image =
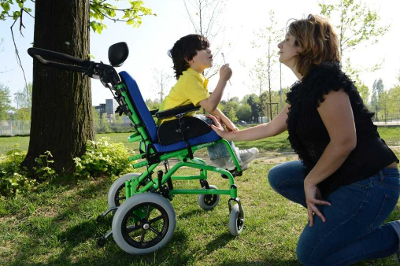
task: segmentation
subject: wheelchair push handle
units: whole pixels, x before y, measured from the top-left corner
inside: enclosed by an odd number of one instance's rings
[[[32,57],[37,60],[42,64],[52,67],[79,72],[86,72],[94,62],[85,60],[78,58],[65,54],[44,49],[38,48],[28,48],[28,54]]]

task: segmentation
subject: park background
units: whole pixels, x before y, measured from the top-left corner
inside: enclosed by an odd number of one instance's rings
[[[98,166],[106,168],[106,172],[78,172],[68,176],[57,176],[51,169],[51,158],[47,155],[41,157],[44,167],[38,169],[45,178],[36,183],[21,176],[23,186],[6,190],[11,195],[1,196],[0,205],[0,264],[5,265],[229,265],[298,265],[295,253],[297,239],[308,217],[302,208],[285,200],[274,192],[265,180],[268,170],[277,163],[296,159],[287,140],[287,134],[265,140],[238,143],[239,148],[258,147],[263,153],[237,181],[240,199],[245,203],[246,221],[244,233],[236,238],[231,237],[227,229],[227,205],[223,202],[212,212],[200,211],[195,197],[178,197],[172,201],[178,217],[178,225],[172,240],[165,248],[151,255],[134,257],[124,253],[111,241],[103,248],[96,247],[96,239],[108,230],[111,218],[100,224],[96,222],[96,216],[107,208],[106,197],[108,189],[119,173],[114,171],[119,167],[132,171],[125,163],[127,155],[138,150],[137,145],[127,143],[126,139],[131,133],[97,134],[98,146],[101,151],[94,156],[109,157],[117,163],[101,161]],[[266,54],[266,42],[257,38],[258,31],[268,25],[272,10],[276,19],[276,30],[284,30],[290,18],[302,18],[311,13],[320,14],[320,9],[316,1],[225,1],[215,29],[221,29],[212,42],[212,50],[218,53],[215,58],[216,65],[223,64],[222,52],[235,73],[225,92],[221,107],[231,118],[239,120],[239,107],[247,104],[250,108],[251,115],[247,122],[252,123],[257,122],[256,116],[268,118],[268,112],[268,88],[264,70]],[[107,48],[115,42],[126,41],[130,49],[130,56],[120,70],[125,70],[132,74],[137,81],[150,108],[158,108],[161,89],[165,95],[173,84],[171,61],[166,53],[177,39],[194,31],[183,1],[169,0],[165,1],[144,1],[144,6],[151,8],[158,16],[144,16],[141,27],[136,28],[120,23],[106,22],[107,28],[100,34],[91,32],[90,43],[93,60],[107,62]],[[391,25],[386,34],[380,37],[377,44],[367,41],[345,54],[350,57],[353,77],[362,86],[369,107],[379,112],[375,120],[396,122],[399,116],[399,70],[398,63],[400,54],[396,44],[399,27],[397,12],[399,3],[388,1],[362,1],[370,8],[376,10],[381,18],[379,26]],[[9,108],[5,118],[29,117],[29,85],[27,91],[21,69],[17,65],[9,28],[10,22],[0,22],[0,28],[2,43],[0,47],[0,83],[8,88]],[[1,173],[17,168],[28,146],[29,136],[0,137],[0,147],[2,156]],[[18,47],[28,83],[32,80],[32,60],[25,52],[33,43],[33,20],[26,16],[24,22],[23,37],[14,29],[15,40]],[[279,64],[275,64],[271,80],[273,101],[281,108],[279,89],[285,91],[295,80],[294,74],[282,67],[282,86],[279,81]],[[399,157],[400,127],[378,127],[379,132]],[[102,87],[98,81],[92,81],[92,104],[97,105],[112,97],[111,93]],[[383,260],[362,262],[356,265],[397,265],[394,256]],[[219,175],[211,174],[209,179],[220,188],[228,185]],[[388,220],[399,219],[400,210],[398,205]],[[17,170],[12,177],[1,178],[11,183],[19,177]],[[210,90],[217,83],[217,75],[210,78]],[[371,71],[374,65],[382,62],[379,70]],[[114,130],[110,128],[100,128],[99,132]],[[277,41],[270,46],[276,51]],[[192,10],[190,14],[195,18],[197,13]],[[376,102],[372,104],[374,90]],[[204,150],[199,156],[206,157]],[[339,1],[325,1],[334,4]],[[162,87],[159,77],[163,77]]]

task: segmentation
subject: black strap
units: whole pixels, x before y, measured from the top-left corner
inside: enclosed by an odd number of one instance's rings
[[[180,116],[178,117],[179,121],[179,125],[182,136],[182,138],[184,141],[186,145],[188,152],[190,160],[194,158],[190,143],[189,143],[188,139],[186,135],[187,130],[186,128],[182,128],[182,125],[184,125],[184,121],[183,121],[180,119],[184,116]]]

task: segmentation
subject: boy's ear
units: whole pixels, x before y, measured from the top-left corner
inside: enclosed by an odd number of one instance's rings
[[[188,63],[190,63],[193,59],[192,60],[188,60],[188,59],[185,55],[184,60]]]

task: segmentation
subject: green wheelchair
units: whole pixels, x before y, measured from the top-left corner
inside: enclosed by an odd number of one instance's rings
[[[229,209],[229,232],[235,236],[242,232],[245,218],[244,210],[238,195],[234,177],[243,174],[235,154],[227,141],[220,138],[204,121],[185,114],[199,109],[191,105],[163,111],[149,111],[143,99],[136,81],[125,71],[117,73],[115,67],[121,66],[128,57],[129,51],[127,43],[117,43],[109,47],[108,54],[110,65],[81,59],[57,52],[36,48],[28,48],[28,53],[35,59],[45,65],[71,71],[81,72],[90,77],[101,81],[104,86],[110,89],[119,106],[117,111],[129,117],[135,129],[135,133],[128,138],[128,142],[139,142],[139,153],[127,159],[132,162],[135,169],[143,168],[139,173],[132,173],[121,176],[111,186],[108,193],[108,209],[97,218],[100,220],[109,213],[114,213],[112,224],[112,230],[97,240],[98,245],[103,247],[107,238],[112,235],[118,246],[126,252],[132,254],[144,254],[153,252],[165,246],[172,237],[176,226],[176,214],[171,202],[175,195],[182,194],[191,194],[198,195],[197,200],[200,207],[205,210],[213,209],[219,202],[221,195],[229,195],[228,205]],[[230,171],[208,165],[204,160],[194,157],[195,151],[219,143],[226,145],[236,167],[235,171]],[[219,173],[230,183],[226,190],[222,190],[208,183],[207,178],[208,171]],[[173,182],[177,180],[186,181],[199,179],[200,189],[174,189]],[[182,176],[174,175],[182,167],[190,167],[198,170],[198,175]],[[176,118],[157,127],[154,117],[161,119],[173,117]],[[173,159],[178,161],[174,166],[170,167],[168,159]]]

